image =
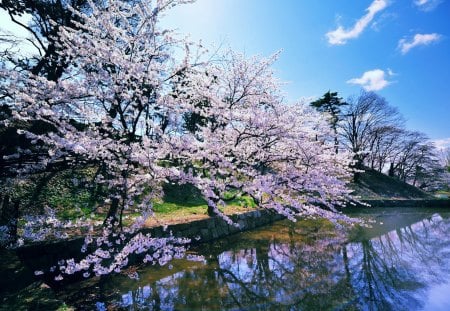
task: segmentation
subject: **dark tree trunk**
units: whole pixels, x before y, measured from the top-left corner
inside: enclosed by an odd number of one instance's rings
[[[118,221],[117,214],[119,207],[119,202],[120,202],[118,198],[113,198],[111,204],[110,209],[109,207],[108,213],[104,221],[104,226],[106,226],[110,224],[114,226],[117,222]]]
[[[212,217],[217,216],[217,213],[215,211],[213,206],[208,205],[207,212],[210,217]]]
[[[335,133],[334,143],[335,147],[335,153],[338,154],[339,150],[339,142],[337,137],[337,133]]]
[[[213,217],[218,215],[218,214],[215,210],[213,206],[208,203],[208,205],[207,212],[210,217]],[[219,201],[219,199],[215,198],[211,198],[211,199],[216,206]],[[217,193],[216,194],[217,196]]]
[[[3,197],[3,201],[1,205],[1,212],[0,225],[7,227],[6,233],[8,238],[4,241],[4,246],[7,246],[13,244],[17,241],[17,228],[19,213],[19,201],[15,201],[11,202],[10,196],[6,195]]]
[[[355,172],[353,176],[353,182],[355,183],[359,181],[360,179],[360,174],[359,172]]]
[[[388,176],[393,177],[394,177],[394,163],[390,163],[390,167],[388,172]]]

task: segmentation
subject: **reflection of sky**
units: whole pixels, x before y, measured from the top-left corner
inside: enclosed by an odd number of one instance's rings
[[[250,290],[256,295],[284,305],[300,300],[306,295],[327,294],[327,290],[342,279],[343,271],[342,259],[336,249],[336,240],[326,238],[322,240],[315,240],[313,244],[297,243],[292,244],[267,241],[268,247],[258,251],[256,248],[243,249],[236,251],[227,251],[219,254],[219,267],[234,276],[227,279],[227,288],[237,296],[242,295],[243,289]]]
[[[446,283],[442,284],[437,284],[428,288],[427,295],[426,293],[427,298],[424,304],[423,309],[425,311],[448,311],[450,308],[450,283]]]
[[[254,277],[257,262],[256,251],[253,247],[250,249],[245,249],[237,251],[227,251],[222,253],[218,256],[219,266],[223,269],[230,271],[234,275],[242,282],[250,282]]]
[[[210,260],[200,267],[185,269],[149,284],[138,282],[140,287],[130,290],[128,284],[123,287],[117,303],[120,307],[133,309],[143,307],[171,310],[187,304],[186,308],[190,310],[189,303],[206,303],[215,308],[223,309],[236,308],[238,300],[242,307],[251,306],[264,308],[278,306],[282,308],[291,305],[295,308],[311,308],[311,303],[324,304],[325,308],[350,305],[364,310],[375,309],[414,310],[423,308],[427,310],[450,310],[450,285],[448,281],[450,274],[450,218],[442,218],[438,213],[426,217],[403,219],[403,227],[395,229],[381,225],[377,235],[373,233],[370,240],[342,244],[341,240],[322,233],[315,234],[307,233],[301,236],[292,236],[281,242],[274,239],[256,242],[252,239],[242,240],[237,248],[235,244],[219,254],[200,253]]]
[[[186,274],[183,272],[179,272],[170,276],[163,278],[156,282],[156,286],[157,294],[161,302],[159,307],[163,310],[174,310],[176,302],[176,298],[178,295],[178,280],[182,278]],[[152,295],[152,288],[148,285],[147,285],[133,290],[121,295],[121,300],[120,307],[130,307],[134,305],[141,306],[151,307],[152,301],[149,301],[149,299]]]
[[[292,256],[291,251],[291,247],[287,244],[271,243],[269,250],[269,268],[277,277],[281,278],[286,271],[293,272],[295,266],[293,262],[290,258]]]
[[[385,234],[371,239],[365,242],[350,243],[346,247],[350,264],[350,269],[352,276],[351,280],[354,287],[359,292],[363,303],[375,304],[379,302],[394,305],[399,309],[415,309],[424,303],[426,310],[450,310],[450,284],[438,285],[447,279],[450,272],[450,264],[447,259],[450,252],[450,244],[447,238],[450,234],[450,224],[448,219],[443,219],[438,213],[430,216],[408,226],[390,231]],[[411,298],[418,302],[419,306],[415,305]],[[439,309],[439,306],[447,306],[443,309]]]

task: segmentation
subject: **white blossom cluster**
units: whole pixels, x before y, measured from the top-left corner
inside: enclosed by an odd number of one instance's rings
[[[22,239],[32,241],[44,241],[53,238],[64,239],[69,237],[68,232],[72,229],[83,229],[86,231],[93,226],[97,226],[101,225],[101,222],[87,219],[78,219],[75,221],[64,221],[57,217],[56,212],[52,209],[46,206],[44,215],[23,215],[24,222],[21,234]]]
[[[77,262],[73,259],[64,260],[60,262],[58,267],[61,274],[55,277],[55,280],[62,280],[64,274],[70,275],[79,272],[83,272],[83,277],[88,277],[92,274],[97,276],[107,274],[114,272],[119,272],[128,265],[129,255],[145,255],[142,262],[147,263],[164,265],[174,258],[179,259],[183,257],[186,249],[186,245],[191,241],[185,238],[176,238],[172,236],[165,238],[153,237],[149,234],[136,233],[132,230],[126,230],[120,233],[113,233],[111,226],[104,228],[102,236],[98,237],[94,239],[90,236],[86,237],[83,248],[84,252],[91,243],[95,244],[94,251],[81,260]]]

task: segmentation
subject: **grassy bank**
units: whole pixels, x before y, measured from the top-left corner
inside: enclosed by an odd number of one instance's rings
[[[350,188],[354,190],[353,194],[363,200],[384,200],[388,199],[393,200],[406,200],[404,199],[412,200],[433,199],[434,197],[430,194],[418,188],[408,184],[396,178],[390,177],[377,171],[367,168],[364,173],[360,174],[357,182],[350,184]]]
[[[164,185],[164,196],[162,200],[153,203],[155,217],[149,218],[146,222],[146,226],[156,226],[162,224],[171,224],[208,218],[207,211],[207,204],[198,189],[190,185]],[[237,214],[254,209],[256,206],[251,198],[245,196],[241,196],[226,202],[226,206],[220,209],[222,212],[228,215]]]
[[[83,188],[83,181],[92,178],[94,171],[87,169],[82,171],[69,171],[61,172],[50,178],[41,178],[31,179],[17,186],[16,194],[21,200],[21,213],[25,214],[31,210],[38,214],[46,214],[45,205],[54,210],[57,218],[67,221],[76,221],[81,219],[92,220],[98,225],[102,223],[110,206],[101,204],[97,198],[106,195],[99,189],[89,189]],[[165,184],[163,188],[164,192],[163,199],[152,201],[154,216],[146,219],[146,227],[152,227],[194,221],[208,218],[206,202],[198,189],[188,184],[183,185]],[[399,180],[369,169],[360,175],[358,182],[349,185],[354,191],[354,195],[360,199],[376,206],[386,204],[397,206],[394,201],[403,201],[399,208],[408,202],[413,202],[416,207],[415,200],[422,201],[437,198],[417,188],[407,184]],[[244,196],[238,196],[234,198],[230,195],[221,211],[227,215],[238,214],[257,208],[255,204],[251,198]],[[140,213],[136,210],[127,210],[124,215],[124,223],[129,225]],[[70,236],[80,234],[80,232],[69,232]],[[23,225],[24,221],[22,219],[19,224]],[[92,191],[97,191],[93,196]],[[446,193],[441,194],[444,198]]]

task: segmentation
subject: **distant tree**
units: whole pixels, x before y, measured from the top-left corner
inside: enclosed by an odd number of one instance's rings
[[[366,165],[372,169],[382,172],[389,163],[392,154],[395,154],[397,146],[404,132],[403,128],[392,125],[386,125],[388,126],[377,127],[373,132],[373,136],[370,147],[370,152],[367,156],[366,161]]]
[[[444,170],[439,162],[437,150],[424,133],[413,131],[405,131],[397,144],[396,153],[392,155],[392,163],[391,168],[394,176],[403,181],[427,190],[430,190],[438,186],[442,182]]]
[[[397,109],[389,105],[387,101],[375,93],[371,92],[363,92],[357,97],[350,98],[342,120],[338,125],[343,144],[346,149],[353,153],[354,161],[354,168],[361,169],[364,165],[368,165],[367,160],[370,159],[369,155],[373,156],[373,152],[376,152],[376,148],[380,148],[381,139],[387,133],[393,133],[402,127],[403,119]],[[383,163],[386,159],[387,155],[383,155]],[[376,161],[372,161],[374,167]],[[388,145],[394,143],[390,142]]]
[[[443,169],[444,167],[445,172],[443,175],[443,179],[442,188],[448,190],[450,190],[450,147],[449,147],[442,151],[441,156],[441,162]]]
[[[310,105],[318,110],[318,111],[329,114],[329,118],[328,119],[331,126],[334,132],[335,151],[337,154],[339,149],[338,132],[337,127],[339,122],[341,118],[341,107],[348,105],[342,98],[338,97],[338,93],[334,92],[328,91],[319,99],[310,103]]]

